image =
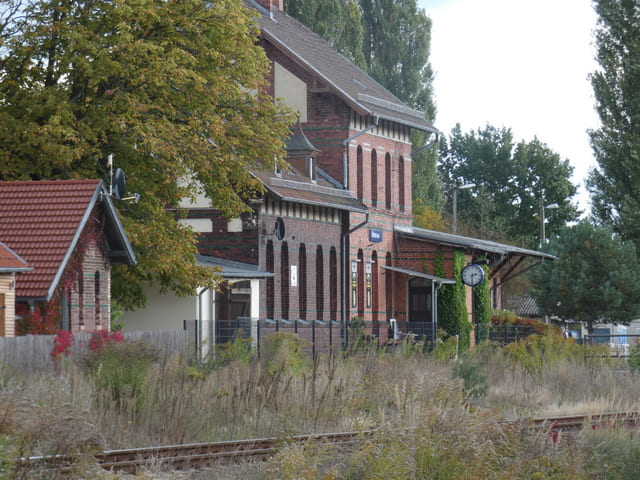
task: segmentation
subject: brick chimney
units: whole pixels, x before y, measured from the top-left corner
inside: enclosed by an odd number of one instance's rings
[[[256,0],[259,4],[269,11],[279,10],[282,11],[283,9],[283,0]]]

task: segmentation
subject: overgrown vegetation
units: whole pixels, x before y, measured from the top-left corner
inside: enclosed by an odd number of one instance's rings
[[[453,336],[438,344],[433,354],[408,345],[387,354],[372,347],[311,359],[303,355],[303,347],[294,335],[281,333],[270,337],[260,359],[247,357],[247,344],[239,337],[219,352],[224,361],[215,365],[195,364],[177,355],[162,363],[149,347],[140,343],[107,343],[92,352],[80,366],[65,361],[57,374],[18,375],[5,369],[0,372],[0,478],[36,478],[29,466],[17,460],[25,455],[80,453],[79,476],[103,476],[91,461],[91,453],[101,449],[275,436],[283,438],[283,449],[266,464],[241,470],[217,468],[214,478],[343,479],[397,478],[436,479],[620,479],[635,478],[640,440],[627,432],[586,432],[580,443],[552,442],[546,432],[531,433],[526,421],[504,422],[537,416],[640,409],[635,394],[640,389],[640,375],[620,359],[608,359],[552,331],[526,338],[503,347],[487,341],[457,357]],[[352,451],[337,451],[326,445],[312,446],[286,445],[286,438],[297,433],[373,430],[377,432],[363,437]]]

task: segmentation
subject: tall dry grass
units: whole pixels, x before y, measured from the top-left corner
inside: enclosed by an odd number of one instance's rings
[[[456,360],[441,354],[436,356],[405,348],[390,354],[372,350],[307,359],[293,338],[279,337],[261,360],[226,351],[224,363],[202,364],[175,355],[165,362],[157,361],[151,352],[131,345],[117,346],[80,365],[66,364],[56,376],[34,375],[20,378],[0,369],[0,479],[7,471],[31,478],[15,460],[21,456],[76,452],[87,457],[95,450],[274,436],[284,438],[296,434],[377,429],[376,435],[364,437],[353,451],[339,452],[325,446],[287,446],[267,464],[229,474],[229,478],[439,478],[454,479],[497,478],[600,478],[594,472],[603,472],[599,460],[622,444],[631,446],[619,452],[620,472],[608,469],[606,478],[625,479],[640,442],[635,439],[585,437],[578,448],[552,443],[544,432],[532,436],[522,422],[506,423],[502,420],[522,417],[637,409],[640,375],[629,370],[623,362],[604,359],[570,343],[544,338],[506,347],[482,346]],[[224,478],[224,469],[209,478]]]

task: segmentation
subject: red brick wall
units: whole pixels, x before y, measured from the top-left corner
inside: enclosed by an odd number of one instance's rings
[[[273,295],[275,319],[283,318],[282,305],[282,292],[283,284],[287,287],[281,276],[282,254],[282,246],[285,241],[288,249],[289,266],[294,265],[298,268],[298,286],[288,286],[289,310],[288,319],[300,319],[300,291],[306,283],[306,320],[328,320],[332,318],[331,305],[331,294],[333,285],[331,279],[330,250],[335,247],[338,280],[340,275],[340,243],[342,227],[340,222],[336,223],[320,219],[304,219],[280,213],[278,214],[261,214],[259,223],[260,233],[260,269],[267,271],[267,243],[272,240],[274,256],[273,261],[275,277]],[[322,283],[323,289],[321,301],[323,306],[321,315],[317,310],[317,290],[318,275],[316,267],[318,246],[322,247],[323,273]],[[260,291],[260,318],[267,318],[267,280],[262,280]],[[283,219],[286,232],[285,238],[281,241],[273,235],[275,222],[278,217]],[[307,272],[306,281],[300,277],[300,246],[305,244]],[[340,319],[341,312],[334,312],[334,317]],[[341,301],[339,297],[335,303],[339,310]],[[337,293],[340,297],[340,288]]]
[[[258,230],[257,226],[253,228],[243,228],[242,232],[228,232],[228,220],[217,211],[209,209],[204,209],[200,210],[194,209],[188,213],[188,219],[199,219],[206,218],[211,220],[212,224],[212,232],[203,232],[198,234],[198,248],[199,254],[259,265]],[[248,214],[242,214],[243,223],[247,218]]]
[[[83,248],[81,264],[77,270],[72,261],[70,265],[72,269],[66,274],[75,277],[69,295],[69,318],[71,331],[75,332],[82,331],[91,331],[103,329],[110,330],[110,266],[102,236],[86,235],[86,243],[79,247]],[[90,224],[87,228],[93,228]],[[96,283],[96,274],[98,279]]]

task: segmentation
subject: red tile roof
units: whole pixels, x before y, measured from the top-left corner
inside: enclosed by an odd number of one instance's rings
[[[27,271],[32,269],[27,266],[26,262],[21,258],[14,252],[4,244],[0,241],[0,273],[7,272],[22,272]]]
[[[59,181],[0,182],[0,240],[26,261],[34,270],[21,274],[20,281],[16,286],[16,297],[47,298],[50,288],[63,268],[85,221],[85,216],[96,201],[101,185],[101,180],[70,180]]]

